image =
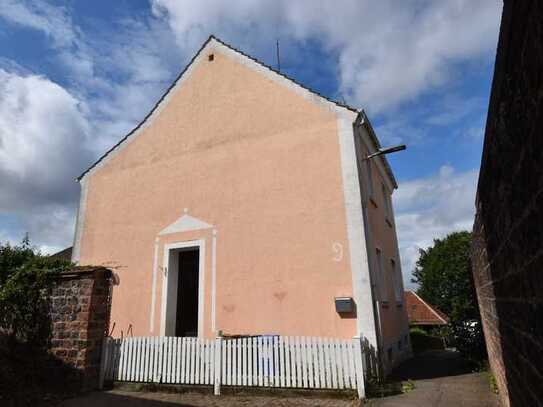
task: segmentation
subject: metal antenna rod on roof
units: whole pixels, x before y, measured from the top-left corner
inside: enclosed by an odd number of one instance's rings
[[[280,61],[279,44],[279,40],[277,40],[276,43],[277,62],[277,70],[280,71]]]

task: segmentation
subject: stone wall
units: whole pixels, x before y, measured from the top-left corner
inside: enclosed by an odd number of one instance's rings
[[[490,363],[495,376],[504,405],[521,406],[543,406],[543,2],[539,0],[505,0],[485,137],[484,148],[477,195],[477,213],[474,227],[473,268]]]
[[[70,272],[62,274],[56,278],[51,292],[50,315],[52,323],[52,332],[50,344],[50,352],[67,366],[72,368],[73,378],[80,390],[88,390],[96,388],[98,384],[102,341],[107,332],[109,325],[111,286],[110,282],[111,272],[104,268],[77,268]]]

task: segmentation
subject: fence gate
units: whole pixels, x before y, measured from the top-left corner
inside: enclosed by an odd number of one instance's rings
[[[360,398],[365,396],[363,375],[365,365],[360,337],[350,340],[314,337],[263,336],[233,339],[219,338],[212,340],[183,337],[135,337],[120,339],[106,338],[104,343],[100,382],[116,381],[182,384],[214,385],[216,394],[220,394],[220,386],[245,386],[316,389],[356,389]]]

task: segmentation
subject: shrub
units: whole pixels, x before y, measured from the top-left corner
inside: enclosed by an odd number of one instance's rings
[[[12,246],[8,244],[0,245],[0,329],[12,338],[30,345],[39,347],[45,345],[49,336],[50,326],[48,315],[48,294],[52,281],[51,277],[55,274],[71,268],[70,262],[41,255],[38,251],[31,247],[26,237],[19,246]]]

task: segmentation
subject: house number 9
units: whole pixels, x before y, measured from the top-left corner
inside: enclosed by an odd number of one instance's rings
[[[333,261],[339,262],[342,261],[343,255],[343,248],[342,244],[338,243],[339,242],[334,242],[332,245],[332,249],[334,253]]]

